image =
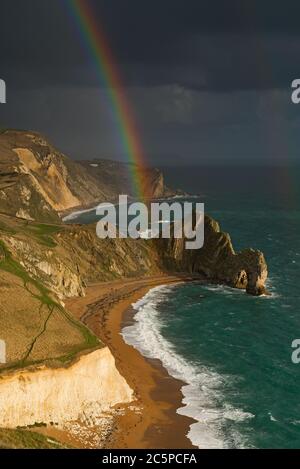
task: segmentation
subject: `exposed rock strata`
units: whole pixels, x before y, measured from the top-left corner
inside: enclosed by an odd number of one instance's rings
[[[175,271],[183,271],[202,274],[207,280],[228,285],[236,288],[245,289],[249,294],[256,295],[266,294],[265,283],[268,275],[267,266],[263,253],[259,250],[247,249],[237,253],[234,250],[231,240],[230,235],[221,231],[218,223],[210,217],[206,215],[204,229],[204,246],[198,250],[185,250],[185,239],[160,239],[156,241],[161,255],[163,265],[167,265],[170,270]]]
[[[257,250],[248,249],[235,253],[229,234],[221,231],[218,223],[209,216],[205,216],[204,246],[198,250],[185,250],[185,239],[155,239],[151,240],[113,239],[99,239],[96,235],[95,225],[84,226],[76,225],[69,225],[59,228],[52,236],[53,247],[46,247],[32,237],[17,234],[13,236],[2,232],[1,237],[13,255],[26,269],[32,275],[38,278],[60,298],[74,296],[80,296],[84,294],[84,287],[86,283],[120,277],[137,276],[156,273],[160,271],[167,272],[183,272],[199,274],[209,281],[221,283],[237,288],[244,289],[250,294],[257,295],[265,293],[265,283],[268,274],[266,262],[263,253]]]
[[[0,133],[0,211],[30,220],[48,221],[59,221],[58,214],[77,207],[96,205],[99,201],[116,200],[119,194],[126,194],[133,196],[130,176],[133,169],[128,164],[106,160],[97,160],[93,163],[74,161],[61,153],[43,137],[37,133],[21,131],[8,130]],[[133,171],[139,171],[140,178],[143,182],[144,190],[148,197],[161,197],[175,193],[165,187],[163,176],[158,169],[144,169],[137,167]]]
[[[63,324],[61,317],[48,313],[54,324],[46,320],[40,328],[39,319],[45,311],[40,307],[37,316],[31,307],[34,301],[42,300],[41,294],[29,285],[20,266],[32,277],[50,290],[49,295],[60,298],[84,295],[85,285],[89,282],[129,276],[135,277],[162,272],[184,272],[197,274],[208,281],[220,283],[245,290],[252,295],[264,294],[267,275],[267,264],[261,251],[250,249],[235,253],[229,235],[221,231],[218,223],[209,217],[205,216],[205,243],[201,250],[185,250],[185,239],[156,239],[152,240],[110,239],[102,240],[97,238],[95,226],[63,225],[58,224],[41,225],[31,220],[59,222],[58,212],[69,208],[99,200],[111,200],[120,192],[127,192],[129,182],[124,175],[128,171],[117,163],[99,161],[83,164],[72,162],[37,134],[22,132],[6,132],[0,136],[0,210],[18,217],[0,216],[0,261],[9,274],[1,277],[1,288],[10,291],[13,284],[11,278],[17,277],[19,291],[23,288],[28,302],[25,313],[31,311],[35,316],[37,337],[43,337],[47,343],[47,334],[57,336]],[[4,370],[0,376],[0,426],[12,427],[30,425],[39,422],[62,422],[101,412],[114,404],[132,401],[132,391],[116,369],[114,359],[107,347],[82,356],[71,365],[60,368],[41,366],[35,369],[24,369],[6,374]],[[158,170],[147,170],[144,174],[144,186],[149,197],[172,195],[165,187],[162,175]],[[17,315],[7,304],[4,319],[17,327],[22,322],[31,321],[26,324],[26,339],[32,340],[33,328],[33,319],[20,310]],[[7,248],[13,260],[5,266]],[[9,339],[15,344],[15,335]],[[66,346],[65,339],[61,345]]]
[[[73,420],[91,418],[119,403],[127,403],[133,401],[133,393],[123,377],[119,373],[115,365],[115,361],[107,346],[91,353],[82,356],[74,363],[68,367],[52,368],[41,367],[34,370],[21,370],[8,375],[0,375],[0,426],[10,428],[31,425],[38,423],[61,423]]]

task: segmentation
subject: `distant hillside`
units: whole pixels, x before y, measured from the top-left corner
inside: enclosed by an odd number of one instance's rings
[[[135,171],[132,167],[134,165],[111,160],[101,159],[93,159],[95,160],[82,161],[78,162],[89,172],[89,174],[98,181],[100,187],[105,187],[108,193],[115,194],[128,194],[129,196],[133,196],[132,189],[131,173]],[[149,168],[139,172],[144,190],[147,197],[151,198],[166,197],[174,195],[175,191],[165,186],[164,177],[161,171],[156,168]]]
[[[61,153],[55,148],[43,137],[36,133],[23,131],[7,130],[0,133],[0,211],[30,220],[49,221],[59,221],[59,214],[72,208],[86,206],[102,201],[115,200],[119,194],[133,195],[129,178],[130,168],[128,164],[105,160],[98,160],[86,162],[76,162]],[[163,175],[156,169],[147,169],[142,172],[142,176],[148,197],[161,197],[175,193],[164,187]]]

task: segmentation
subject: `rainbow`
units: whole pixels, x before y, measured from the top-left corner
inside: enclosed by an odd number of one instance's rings
[[[111,111],[122,147],[130,164],[130,175],[133,193],[136,198],[141,199],[146,198],[145,188],[143,183],[144,179],[142,175],[144,167],[146,168],[146,161],[135,119],[129,102],[127,98],[120,74],[114,57],[107,40],[102,26],[96,18],[88,0],[66,0],[66,4],[71,15],[75,21],[83,43],[87,51],[91,58],[101,85],[105,87]]]

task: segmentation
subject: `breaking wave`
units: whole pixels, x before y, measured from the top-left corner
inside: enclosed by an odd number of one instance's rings
[[[147,358],[155,358],[160,360],[171,376],[186,383],[182,388],[183,398],[182,402],[183,406],[176,411],[180,414],[193,418],[196,422],[191,424],[188,436],[193,445],[203,448],[211,448],[246,447],[246,443],[240,434],[231,434],[229,438],[223,434],[222,428],[225,422],[232,421],[239,422],[254,417],[254,415],[232,407],[226,404],[220,406],[218,397],[222,391],[222,388],[230,377],[223,376],[197,363],[190,363],[177,352],[174,345],[164,338],[162,331],[164,324],[163,318],[159,311],[158,306],[161,301],[166,300],[175,287],[163,285],[152,289],[140,300],[132,305],[135,311],[135,324],[123,328],[122,335],[126,343],[135,347]]]

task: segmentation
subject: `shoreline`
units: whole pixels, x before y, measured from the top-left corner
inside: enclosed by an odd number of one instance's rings
[[[135,400],[128,405],[121,405],[123,411],[115,416],[113,428],[103,447],[108,448],[195,448],[187,436],[191,424],[196,421],[191,418],[178,414],[177,409],[183,406],[182,402],[183,396],[181,389],[186,383],[170,376],[159,360],[146,358],[133,346],[126,344],[121,334],[123,327],[133,324],[135,312],[131,305],[143,297],[148,291],[157,286],[179,283],[196,280],[197,278],[185,275],[158,275],[146,278],[119,280],[94,284],[87,288],[85,297],[69,299],[65,303],[68,310],[90,328],[111,351],[115,359],[117,368],[134,392]]]
[[[72,224],[70,223],[73,219],[76,225],[76,219],[82,214],[91,212],[96,210],[99,204],[104,204],[118,206],[119,198],[109,200],[99,200],[98,202],[94,202],[69,208],[58,212],[62,222],[65,223]],[[156,202],[160,201],[177,199],[194,198],[200,198],[200,195],[178,194],[168,196],[164,197],[158,197],[146,199],[151,202]],[[133,202],[136,200],[132,196],[128,196],[129,202]]]

